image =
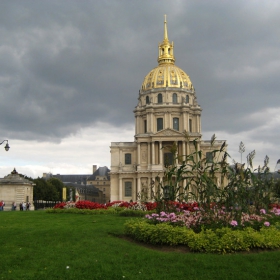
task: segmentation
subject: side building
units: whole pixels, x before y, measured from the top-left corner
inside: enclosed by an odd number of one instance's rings
[[[21,175],[19,175],[15,168],[12,172],[3,178],[0,178],[0,201],[4,201],[5,205],[3,210],[12,210],[15,202],[16,208],[15,210],[20,210],[20,203],[30,203],[29,210],[34,210],[33,199],[33,188],[35,184],[31,181],[25,178]]]
[[[106,166],[97,168],[97,166],[93,164],[93,174],[67,174],[63,175],[59,174],[54,175],[50,173],[44,173],[43,176],[46,180],[53,177],[58,179],[62,181],[65,186],[71,187],[75,188],[76,192],[76,200],[87,200],[100,203],[107,203],[110,199],[110,178],[109,174],[110,170]]]

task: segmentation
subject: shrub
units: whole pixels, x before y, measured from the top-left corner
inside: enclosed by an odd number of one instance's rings
[[[184,227],[175,227],[166,223],[162,224],[150,224],[142,219],[136,219],[125,222],[125,233],[136,240],[139,241],[156,245],[162,244],[169,245],[185,245],[192,251],[198,252],[215,253],[227,253],[239,251],[249,251],[253,249],[273,249],[280,248],[280,231],[275,227],[263,227],[259,232],[249,227],[248,227],[243,230],[232,230],[229,228],[223,228],[215,230],[216,231],[209,229],[203,230],[199,233],[196,233],[191,229]]]

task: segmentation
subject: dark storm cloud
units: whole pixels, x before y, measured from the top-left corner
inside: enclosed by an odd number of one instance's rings
[[[261,120],[247,116],[267,107],[280,106],[279,86],[280,55],[279,50],[280,21],[279,17],[280,7],[275,1],[171,1],[142,1],[2,1],[0,5],[0,34],[2,39],[0,45],[0,116],[1,120],[0,127],[1,134],[13,138],[58,141],[71,134],[75,134],[79,128],[93,126],[97,122],[107,122],[117,126],[134,122],[133,109],[137,102],[138,91],[146,74],[157,65],[157,43],[163,39],[163,15],[167,14],[169,39],[175,43],[176,64],[188,73],[196,89],[198,101],[203,110],[202,120],[203,130],[212,131],[224,130],[230,133],[235,133],[259,126]]]

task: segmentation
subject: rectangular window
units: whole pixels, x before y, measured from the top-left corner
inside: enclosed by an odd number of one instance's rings
[[[192,121],[193,120],[189,119],[189,132],[192,132]]]
[[[179,131],[179,118],[173,118],[173,129]]]
[[[132,182],[125,182],[125,196],[127,197],[131,197],[132,195]]]
[[[126,153],[125,156],[125,164],[131,164],[131,154],[130,153]]]
[[[147,131],[147,120],[144,120],[144,133],[148,132]]]
[[[209,163],[213,163],[213,153],[211,152],[206,152],[206,162]]]
[[[157,118],[157,131],[163,130],[163,118]]]
[[[173,164],[173,154],[171,153],[164,153],[164,164],[165,166],[169,166]]]

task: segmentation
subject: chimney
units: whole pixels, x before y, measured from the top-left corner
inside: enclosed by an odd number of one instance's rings
[[[97,165],[94,165],[92,166],[93,170],[92,172],[94,173],[97,169]]]

